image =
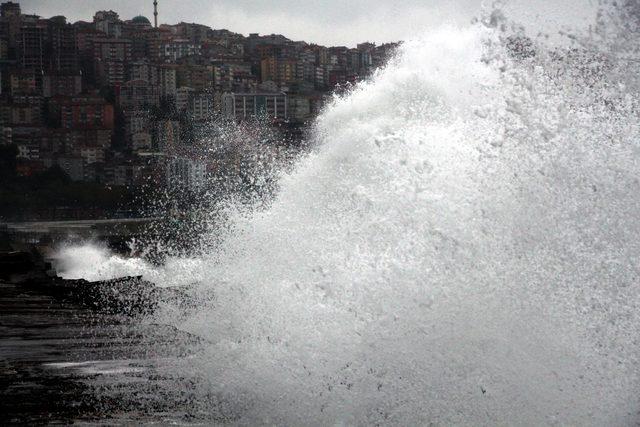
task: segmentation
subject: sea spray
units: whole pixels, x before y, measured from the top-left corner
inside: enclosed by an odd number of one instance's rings
[[[301,159],[295,170],[281,179],[278,194],[267,209],[248,210],[234,205],[226,208],[230,222],[219,246],[207,254],[189,259],[174,259],[153,274],[151,279],[165,285],[183,282],[188,270],[190,292],[201,304],[187,314],[168,305],[154,320],[169,323],[204,338],[204,349],[189,360],[175,359],[173,369],[198,377],[208,391],[234,410],[232,420],[239,424],[386,425],[516,424],[629,425],[639,422],[640,228],[640,166],[638,148],[637,93],[618,83],[616,76],[623,71],[606,43],[563,50],[536,45],[535,55],[521,55],[505,47],[508,34],[479,24],[467,29],[444,28],[404,43],[389,65],[326,108],[314,127],[314,150]]]

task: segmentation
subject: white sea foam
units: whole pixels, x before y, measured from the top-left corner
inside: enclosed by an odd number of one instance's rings
[[[188,285],[194,282],[202,281],[202,277],[193,275],[194,271],[193,264],[199,265],[199,260],[169,258],[163,266],[155,266],[139,258],[123,256],[112,253],[108,248],[98,243],[93,242],[80,245],[66,245],[60,248],[55,255],[56,265],[60,276],[66,279],[84,279],[92,281],[106,280],[128,276],[140,276],[161,286],[169,285],[173,286]],[[165,281],[170,278],[170,282]]]

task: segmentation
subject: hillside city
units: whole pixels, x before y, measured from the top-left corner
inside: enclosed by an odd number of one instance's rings
[[[84,191],[96,206],[105,201],[104,189],[126,193],[149,183],[197,188],[204,184],[207,175],[215,172],[220,160],[194,154],[199,139],[213,122],[242,124],[258,120],[288,137],[283,140],[296,141],[332,93],[367,77],[388,58],[398,44],[392,43],[379,46],[366,42],[354,47],[327,47],[289,39],[282,35],[243,35],[194,23],[158,24],[158,4],[156,0],[154,22],[142,15],[123,20],[115,11],[97,11],[91,21],[68,22],[64,15],[46,18],[23,13],[18,2],[5,2],[0,5],[0,57],[1,89],[0,176],[5,185],[0,185],[5,204],[0,211],[0,216],[14,216],[23,204],[33,212],[20,214],[34,219],[89,215],[92,203],[79,201],[77,195]],[[38,211],[37,192],[48,183],[52,193],[68,187],[65,197],[44,197]],[[94,215],[105,215],[98,208]],[[76,207],[63,209],[65,203]]]

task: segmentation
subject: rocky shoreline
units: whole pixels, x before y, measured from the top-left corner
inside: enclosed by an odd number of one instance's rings
[[[169,298],[185,298],[179,290],[161,288],[136,276],[104,281],[66,280],[57,276],[37,254],[26,252],[5,252],[0,255],[0,361],[0,425],[91,423],[95,422],[121,424],[146,422],[161,423],[186,423],[194,421],[193,414],[200,413],[206,418],[206,407],[199,411],[193,407],[212,404],[199,391],[196,378],[186,378],[174,375],[166,363],[186,358],[198,350],[198,338],[170,326],[153,323],[151,315],[161,302]]]
[[[129,316],[150,314],[154,312],[161,298],[171,297],[180,292],[173,289],[162,289],[138,276],[91,282],[83,279],[69,280],[58,276],[51,266],[34,247],[27,251],[14,251],[0,252],[0,280],[10,284],[18,285],[25,289],[63,301],[76,304],[86,308],[104,313],[125,315]]]

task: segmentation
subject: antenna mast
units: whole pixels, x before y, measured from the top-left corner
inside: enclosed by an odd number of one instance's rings
[[[154,3],[154,27],[157,28],[158,26],[158,14],[157,7],[158,3],[157,0],[154,0],[153,5]]]

